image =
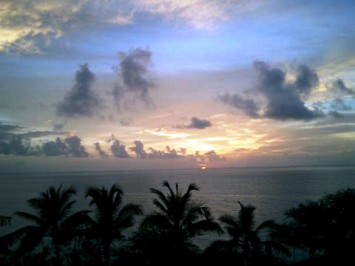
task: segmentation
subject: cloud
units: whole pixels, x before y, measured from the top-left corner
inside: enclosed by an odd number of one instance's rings
[[[180,151],[178,151],[174,149],[172,149],[168,146],[166,146],[166,148],[164,151],[158,150],[151,148],[149,148],[149,153],[147,153],[147,158],[150,159],[176,159],[183,158],[185,157],[183,153],[184,149],[180,149]],[[186,153],[186,150],[185,151]]]
[[[67,144],[69,152],[69,154],[73,155],[75,157],[88,157],[88,153],[87,153],[85,148],[82,144],[81,146],[81,140],[80,138],[76,136],[72,136],[65,139],[65,143]]]
[[[130,157],[127,151],[125,145],[121,144],[119,140],[114,139],[112,140],[111,149],[112,153],[115,157],[120,158],[128,158]]]
[[[35,138],[39,138],[47,136],[58,135],[64,135],[68,132],[60,131],[30,131],[30,132],[18,134],[22,137],[26,139],[26,138],[30,139]]]
[[[147,14],[160,16],[175,21],[182,21],[191,26],[198,29],[207,30],[214,28],[216,24],[228,20],[230,11],[240,8],[238,4],[230,4],[228,0],[216,0],[206,1],[202,0],[188,1],[183,1],[173,0],[169,1],[159,0],[110,0],[106,1],[94,0],[61,1],[55,0],[32,0],[28,1],[18,0],[2,1],[0,11],[0,52],[6,53],[35,54],[48,52],[49,48],[54,41],[81,29],[88,29],[96,27],[99,25],[115,25],[124,26],[133,23],[135,18],[143,13]]]
[[[161,0],[142,0],[141,3],[142,3],[140,8],[147,12],[159,15],[171,20],[181,20],[191,25],[195,28],[205,30],[210,30],[216,27],[217,24],[228,20],[230,15],[229,12],[238,6],[235,2],[232,6],[229,2],[231,1],[221,0],[213,0],[207,1],[203,0],[187,1],[173,0],[169,1]]]
[[[92,86],[95,80],[95,76],[90,70],[88,64],[83,64],[76,73],[74,86],[72,88],[67,94],[63,100],[57,107],[57,114],[60,116],[69,117],[73,117],[82,116],[91,117],[95,115],[100,105],[100,99],[92,89]]]
[[[225,158],[220,156],[213,150],[210,151],[205,153],[204,155],[207,159],[209,161],[222,161],[226,160]]]
[[[226,104],[227,104],[241,110],[246,114],[251,117],[255,118],[259,117],[260,108],[256,102],[252,99],[244,98],[241,96],[237,94],[230,94],[228,93],[219,97],[219,100]]]
[[[63,130],[63,129],[65,125],[65,123],[59,123],[54,125],[53,124],[53,129],[54,131],[58,131]]]
[[[0,132],[3,133],[13,132],[19,130],[20,130],[22,129],[23,128],[17,125],[12,125],[4,124],[0,122]]]
[[[138,101],[145,103],[148,107],[152,105],[152,100],[150,96],[150,90],[155,86],[153,82],[149,80],[148,75],[149,71],[149,67],[151,64],[151,52],[147,49],[136,48],[129,51],[128,53],[122,52],[119,53],[119,59],[120,63],[118,67],[114,67],[114,69],[120,78],[121,82],[120,84],[116,84],[113,91],[113,95],[117,108],[129,108]]]
[[[30,155],[32,154],[32,150],[31,148],[29,139],[25,139],[20,136],[14,135],[13,135],[10,141],[0,141],[0,154],[9,155],[25,156]]]
[[[59,156],[64,155],[66,156],[70,153],[66,144],[62,139],[58,137],[55,141],[48,141],[44,143],[43,142],[42,148],[43,154],[46,156]]]
[[[308,98],[312,91],[319,84],[318,76],[316,72],[305,65],[299,65],[294,73],[295,79],[289,82],[286,79],[286,71],[279,68],[273,68],[266,63],[261,61],[255,61],[254,67],[258,75],[257,85],[255,89],[256,97],[260,97],[264,100],[256,100],[249,98],[245,98],[237,94],[226,94],[219,97],[219,101],[232,106],[242,111],[250,117],[259,118],[269,118],[277,120],[308,120],[317,118],[323,115],[319,110],[313,110],[307,107],[305,102]]]
[[[31,146],[31,139],[54,135],[60,135],[65,134],[65,132],[53,131],[35,131],[23,132],[27,130],[27,128],[16,125],[5,125],[0,123],[0,154],[8,155],[25,156],[38,156],[43,154],[43,147],[38,145],[34,146]]]
[[[80,138],[76,136],[71,136],[73,137],[68,137],[63,140],[62,139],[58,137],[55,141],[48,141],[44,143],[43,144],[41,148],[42,151],[45,156],[63,156],[84,157],[88,157],[88,153],[83,145],[81,145],[81,140]]]
[[[220,156],[213,150],[202,154],[198,151],[194,154],[188,154],[186,148],[181,148],[177,150],[169,147],[171,146],[166,146],[165,150],[159,150],[151,147],[146,150],[144,149],[144,145],[142,141],[134,141],[135,146],[129,148],[135,153],[137,158],[142,159],[185,159],[195,161],[199,163],[206,163],[210,161],[222,161],[226,160],[225,158]]]
[[[355,95],[355,91],[347,87],[342,79],[337,79],[330,84],[326,84],[327,90],[327,97],[325,100],[316,102],[314,105],[325,112],[327,112],[332,116],[336,118],[344,118],[343,112],[347,112],[353,110],[355,102],[354,103]]]
[[[135,153],[137,158],[144,159],[148,158],[147,157],[146,151],[144,150],[144,146],[143,142],[137,140],[134,142],[135,146],[134,147],[130,147],[130,150],[134,152]]]
[[[189,125],[183,126],[181,127],[183,128],[200,129],[204,129],[212,126],[212,123],[209,121],[204,119],[200,119],[196,117],[192,117],[191,119],[191,123]]]
[[[351,96],[355,94],[355,92],[351,89],[347,87],[342,79],[338,79],[334,81],[328,89],[330,89],[330,91],[338,96]]]
[[[108,158],[108,156],[106,152],[102,150],[101,146],[99,142],[97,142],[93,145],[95,145],[95,148],[96,150],[99,154],[101,158]]]
[[[10,1],[2,1],[0,5],[0,53],[23,54],[38,54],[48,50],[53,41],[78,30],[84,28],[91,28],[101,24],[107,24],[126,25],[132,23],[134,6],[128,2],[123,0],[115,1],[105,1],[89,0],[81,1],[33,0],[29,1],[15,0]]]
[[[63,140],[59,137],[55,139],[57,140],[51,141],[47,141],[43,143],[41,147],[38,147],[39,153],[38,155],[51,156],[68,156],[79,157],[84,158],[89,156],[88,152],[87,152],[85,147],[81,144],[81,140],[80,138],[76,136],[71,136],[73,137],[68,137]]]

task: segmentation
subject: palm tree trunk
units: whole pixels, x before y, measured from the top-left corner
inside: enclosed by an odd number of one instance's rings
[[[60,248],[58,244],[58,243],[55,242],[54,244],[55,252],[55,266],[60,266],[61,264]]]
[[[103,252],[104,262],[104,266],[109,266],[110,262],[110,241],[107,241],[107,240],[103,242]]]

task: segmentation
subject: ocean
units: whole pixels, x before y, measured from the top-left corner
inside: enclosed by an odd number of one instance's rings
[[[50,186],[60,186],[67,187],[72,186],[77,189],[77,209],[89,209],[88,202],[84,197],[86,189],[90,186],[110,186],[117,183],[124,191],[124,202],[131,202],[142,205],[146,214],[154,210],[152,200],[154,195],[150,193],[150,188],[163,189],[161,185],[165,179],[172,185],[179,182],[179,187],[185,191],[189,183],[196,183],[201,189],[194,193],[194,199],[210,207],[213,216],[217,218],[223,214],[229,214],[236,215],[239,208],[238,200],[244,204],[251,204],[256,207],[255,216],[257,224],[269,218],[281,223],[285,218],[283,213],[290,208],[295,207],[300,203],[309,200],[316,200],[328,193],[332,193],[340,189],[355,188],[355,167],[295,167],[291,168],[243,168],[215,169],[159,170],[137,171],[91,172],[36,173],[22,174],[0,174],[0,215],[13,216],[12,225],[8,227],[1,227],[0,235],[10,232],[24,225],[24,221],[12,214],[16,211],[32,211],[27,205],[26,200],[38,196]],[[205,236],[198,241],[206,242],[212,240],[213,236]]]

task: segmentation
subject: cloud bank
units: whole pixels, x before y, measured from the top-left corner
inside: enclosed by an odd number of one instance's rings
[[[189,1],[169,0],[171,1],[157,0],[110,0],[106,1],[94,0],[80,0],[66,1],[48,0],[44,1],[40,0],[31,0],[27,1],[19,0],[13,0],[11,1],[1,1],[0,6],[0,53],[38,54],[50,50],[49,48],[54,41],[81,29],[88,29],[97,27],[99,25],[113,25],[124,26],[134,23],[135,18],[143,14],[147,14],[156,16],[173,21],[182,21],[196,29],[205,30],[209,30],[215,27],[219,23],[228,20],[231,10],[241,9],[240,4],[231,2],[227,0],[213,0],[207,1],[201,0]]]

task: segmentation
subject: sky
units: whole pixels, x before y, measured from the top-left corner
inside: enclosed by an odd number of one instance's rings
[[[70,1],[2,0],[0,7],[0,171],[59,171],[180,168],[201,167],[235,167],[337,165],[355,165],[355,48],[354,1],[318,0],[268,0],[74,0]]]

